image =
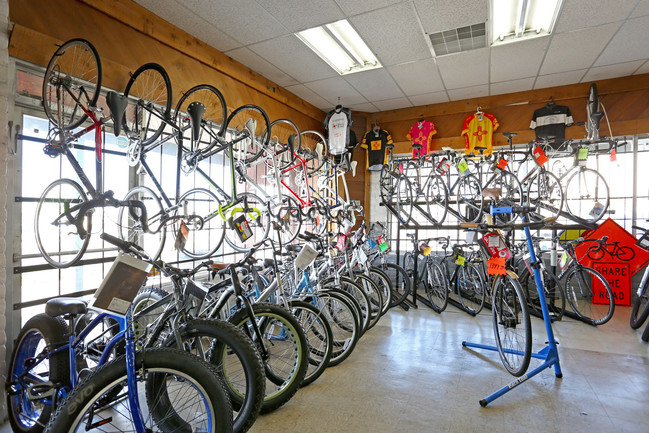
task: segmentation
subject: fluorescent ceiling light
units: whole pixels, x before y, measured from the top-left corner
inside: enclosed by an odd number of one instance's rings
[[[526,39],[551,34],[556,23],[563,0],[490,0],[492,23],[492,45]]]
[[[346,19],[329,24],[309,29],[296,33],[297,37],[341,75],[383,67],[376,57]]]

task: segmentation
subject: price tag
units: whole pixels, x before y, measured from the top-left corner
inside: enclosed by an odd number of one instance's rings
[[[560,266],[562,270],[565,266],[568,260],[569,255],[568,254],[566,251],[564,251],[561,256],[560,261]]]
[[[545,153],[540,146],[538,146],[534,149],[533,154],[535,159],[540,166],[542,166],[549,161],[549,160]]]
[[[403,174],[404,169],[402,164],[399,164],[399,173],[402,174]]]
[[[341,251],[344,251],[345,247],[346,235],[342,234],[341,234],[338,239],[338,241],[336,245],[336,248]]]
[[[610,157],[610,161],[613,162],[617,161],[616,152],[616,148],[614,148],[611,150]]]
[[[357,249],[357,256],[358,262],[362,265],[364,265],[367,261],[367,256],[365,253],[362,249]]]
[[[487,262],[487,275],[506,275],[506,270],[505,263],[506,259],[503,257],[491,257]]]
[[[464,266],[465,264],[465,257],[458,255],[456,260],[456,264],[460,266]]]
[[[379,250],[380,248],[381,252],[385,252],[385,251],[389,250],[389,245],[387,243],[383,243],[379,245]]]
[[[440,162],[436,167],[436,170],[439,174],[444,175],[450,167],[450,165],[446,158],[443,158]]]
[[[175,243],[175,249],[180,251],[184,248],[188,239],[188,229],[184,221],[181,221],[178,232],[177,233]]]
[[[370,239],[368,239],[366,243],[370,250],[371,250],[378,246],[378,245],[374,240]]]
[[[578,150],[578,152],[577,156],[578,160],[583,161],[587,159],[589,154],[589,148],[587,147],[581,147]]]
[[[353,223],[353,222],[348,219],[344,219],[342,223],[345,233],[346,234],[350,233],[349,232],[352,228],[354,224]]]
[[[497,167],[502,170],[505,170],[508,164],[508,161],[501,157],[497,164]]]
[[[596,217],[601,214],[601,213],[604,209],[604,205],[602,203],[598,202],[596,202],[593,207],[591,211],[590,210],[589,215],[595,218]]]
[[[457,168],[460,173],[460,175],[464,175],[469,174],[469,167],[467,163],[463,158],[459,163],[458,162]]]

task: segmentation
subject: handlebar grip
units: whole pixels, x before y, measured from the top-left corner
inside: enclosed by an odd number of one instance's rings
[[[123,250],[129,250],[130,248],[130,243],[124,241],[118,238],[107,233],[102,233],[100,236],[101,239]]]
[[[479,227],[479,223],[465,222],[461,222],[460,225],[461,227],[466,228],[477,228]]]
[[[550,216],[552,217],[548,217],[543,220],[544,223],[550,223],[554,222],[559,218],[556,216]]]

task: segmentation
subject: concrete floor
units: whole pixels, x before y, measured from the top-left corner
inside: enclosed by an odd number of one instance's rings
[[[546,370],[484,408],[477,401],[515,379],[502,368],[497,352],[477,351],[461,348],[462,339],[493,345],[490,310],[473,318],[451,306],[441,315],[421,306],[406,312],[399,308],[391,310],[358,344],[353,354],[341,365],[329,369],[313,384],[299,391],[291,401],[274,413],[260,417],[250,433],[281,432],[320,433],[361,432],[529,432],[612,433],[649,432],[649,346],[640,340],[640,334],[628,326],[629,308],[618,307],[612,321],[598,329],[567,318],[554,325],[564,377],[556,380],[552,370]],[[543,322],[532,317],[535,350],[540,349],[546,340]],[[0,426],[0,433],[11,432],[9,425]],[[533,360],[530,368],[539,362]]]

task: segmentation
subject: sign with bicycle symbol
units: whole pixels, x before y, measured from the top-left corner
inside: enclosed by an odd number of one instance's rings
[[[636,238],[613,220],[609,218],[596,229],[584,237],[588,239],[602,239],[607,236],[606,242],[600,245],[590,242],[585,242],[575,249],[577,256],[582,258],[582,263],[599,271],[607,280],[615,298],[615,305],[627,306],[631,305],[631,277],[649,262],[649,252],[636,244]],[[593,281],[593,303],[602,304],[608,303],[606,297],[606,292],[597,281]]]

